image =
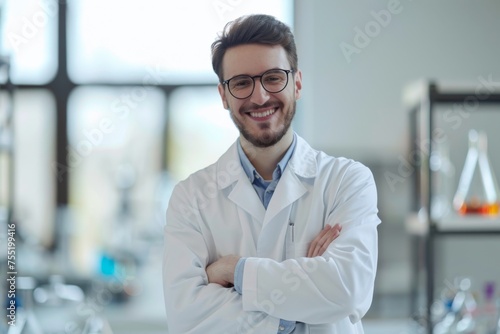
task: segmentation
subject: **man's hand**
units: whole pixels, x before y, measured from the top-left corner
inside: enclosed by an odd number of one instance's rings
[[[233,286],[234,282],[234,274],[236,265],[240,257],[235,255],[230,255],[222,257],[218,260],[207,266],[206,271],[208,278],[209,283],[216,283],[221,285],[225,287],[229,287]]]
[[[311,243],[308,249],[307,257],[313,257],[322,255],[326,250],[332,241],[336,239],[339,235],[342,228],[339,224],[333,225],[335,226],[326,225],[322,231],[318,235]]]

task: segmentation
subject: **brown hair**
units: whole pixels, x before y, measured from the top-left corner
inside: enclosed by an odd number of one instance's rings
[[[229,23],[225,26],[221,36],[211,45],[212,57],[212,64],[214,71],[218,77],[220,82],[224,81],[222,70],[222,63],[225,53],[229,48],[240,45],[249,44],[254,44],[281,45],[285,50],[292,70],[297,70],[298,64],[298,59],[294,37],[289,27],[271,15],[255,14],[241,17]]]

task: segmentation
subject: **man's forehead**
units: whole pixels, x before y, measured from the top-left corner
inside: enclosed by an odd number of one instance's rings
[[[290,65],[287,58],[286,52],[282,46],[278,45],[246,44],[229,48],[226,52],[223,59],[223,73],[226,78],[241,74],[258,75],[270,69],[275,68],[289,69]]]

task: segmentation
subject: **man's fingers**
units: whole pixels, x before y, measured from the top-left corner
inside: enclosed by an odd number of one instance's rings
[[[337,231],[333,229],[331,229],[321,237],[316,244],[312,252],[311,257],[316,257],[314,256],[322,255],[329,245],[334,239],[336,236]]]
[[[323,230],[320,231],[320,232],[311,243],[308,249],[307,257],[313,257],[319,244],[320,240],[331,228],[331,226],[330,225],[326,225]]]
[[[326,225],[325,227],[318,235],[313,241],[309,247],[307,257],[314,257],[323,254],[326,250],[332,241],[336,239],[339,235],[342,228],[338,223],[334,226]]]
[[[321,239],[320,243],[320,247],[318,251],[316,252],[315,256],[321,255],[324,253],[331,243],[334,240],[338,237],[340,233],[340,229],[338,228],[333,228],[328,231],[328,233]]]

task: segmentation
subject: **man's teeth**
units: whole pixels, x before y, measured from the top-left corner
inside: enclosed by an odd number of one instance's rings
[[[250,112],[250,115],[253,117],[259,118],[260,117],[264,117],[268,116],[272,114],[277,110],[275,109],[271,109],[263,112]]]

